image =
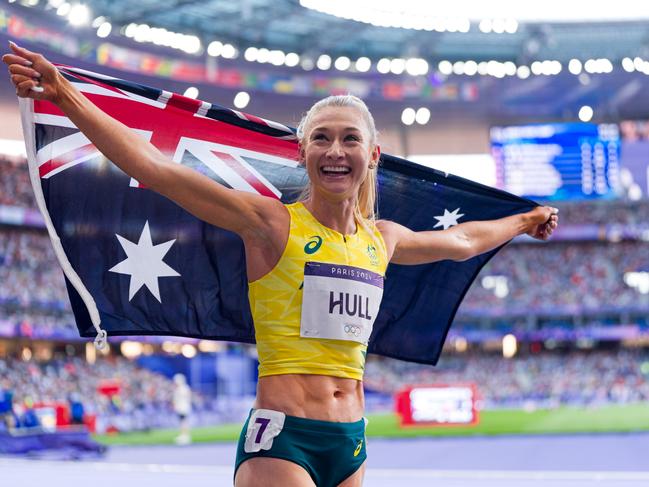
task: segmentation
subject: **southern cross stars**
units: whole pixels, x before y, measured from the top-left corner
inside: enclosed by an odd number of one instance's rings
[[[115,234],[126,254],[127,258],[113,267],[108,271],[117,273],[130,275],[129,296],[129,302],[140,288],[145,285],[160,303],[161,301],[158,283],[158,277],[181,276],[162,260],[173,244],[175,239],[153,246],[149,227],[147,220],[137,244]]]
[[[465,215],[463,214],[457,214],[460,208],[456,208],[453,212],[448,212],[448,210],[444,208],[444,215],[440,216],[434,216],[438,221],[433,228],[436,228],[442,225],[444,230],[445,230],[453,226],[458,224],[458,219]]]

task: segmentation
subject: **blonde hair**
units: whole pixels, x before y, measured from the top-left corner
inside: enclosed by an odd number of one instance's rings
[[[302,118],[297,128],[298,141],[302,144],[308,127],[316,113],[325,107],[350,107],[358,109],[370,132],[370,146],[373,148],[378,145],[378,134],[373,117],[365,103],[358,97],[351,95],[333,95],[318,101],[310,108]],[[377,183],[377,171],[375,167],[369,169],[366,177],[360,186],[354,210],[355,219],[363,224],[365,220],[370,220],[373,224],[377,217],[377,202],[378,198]],[[311,184],[310,181],[300,196],[299,200],[303,201],[309,198],[311,194]]]

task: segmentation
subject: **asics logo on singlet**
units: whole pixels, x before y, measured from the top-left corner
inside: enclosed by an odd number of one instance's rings
[[[347,324],[349,325],[345,325],[344,330],[348,335],[352,335],[356,337],[359,337],[361,333],[361,329],[359,326],[355,325],[351,325]]]
[[[313,236],[309,237],[310,239],[306,244],[304,248],[304,252],[307,254],[313,254],[318,251],[321,246],[323,241],[322,237],[315,235],[317,236]]]

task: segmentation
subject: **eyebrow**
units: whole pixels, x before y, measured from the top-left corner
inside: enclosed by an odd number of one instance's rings
[[[332,130],[325,126],[317,126],[319,127],[314,127],[311,131],[311,132],[320,131],[328,132]],[[361,133],[363,131],[357,127],[347,127],[342,130],[344,131],[352,131]]]

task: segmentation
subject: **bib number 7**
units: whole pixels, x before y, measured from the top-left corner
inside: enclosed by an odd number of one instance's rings
[[[262,450],[270,450],[272,446],[274,438],[282,431],[285,419],[285,414],[281,412],[267,409],[257,409],[252,412],[248,422],[244,447],[245,453],[253,453]]]

